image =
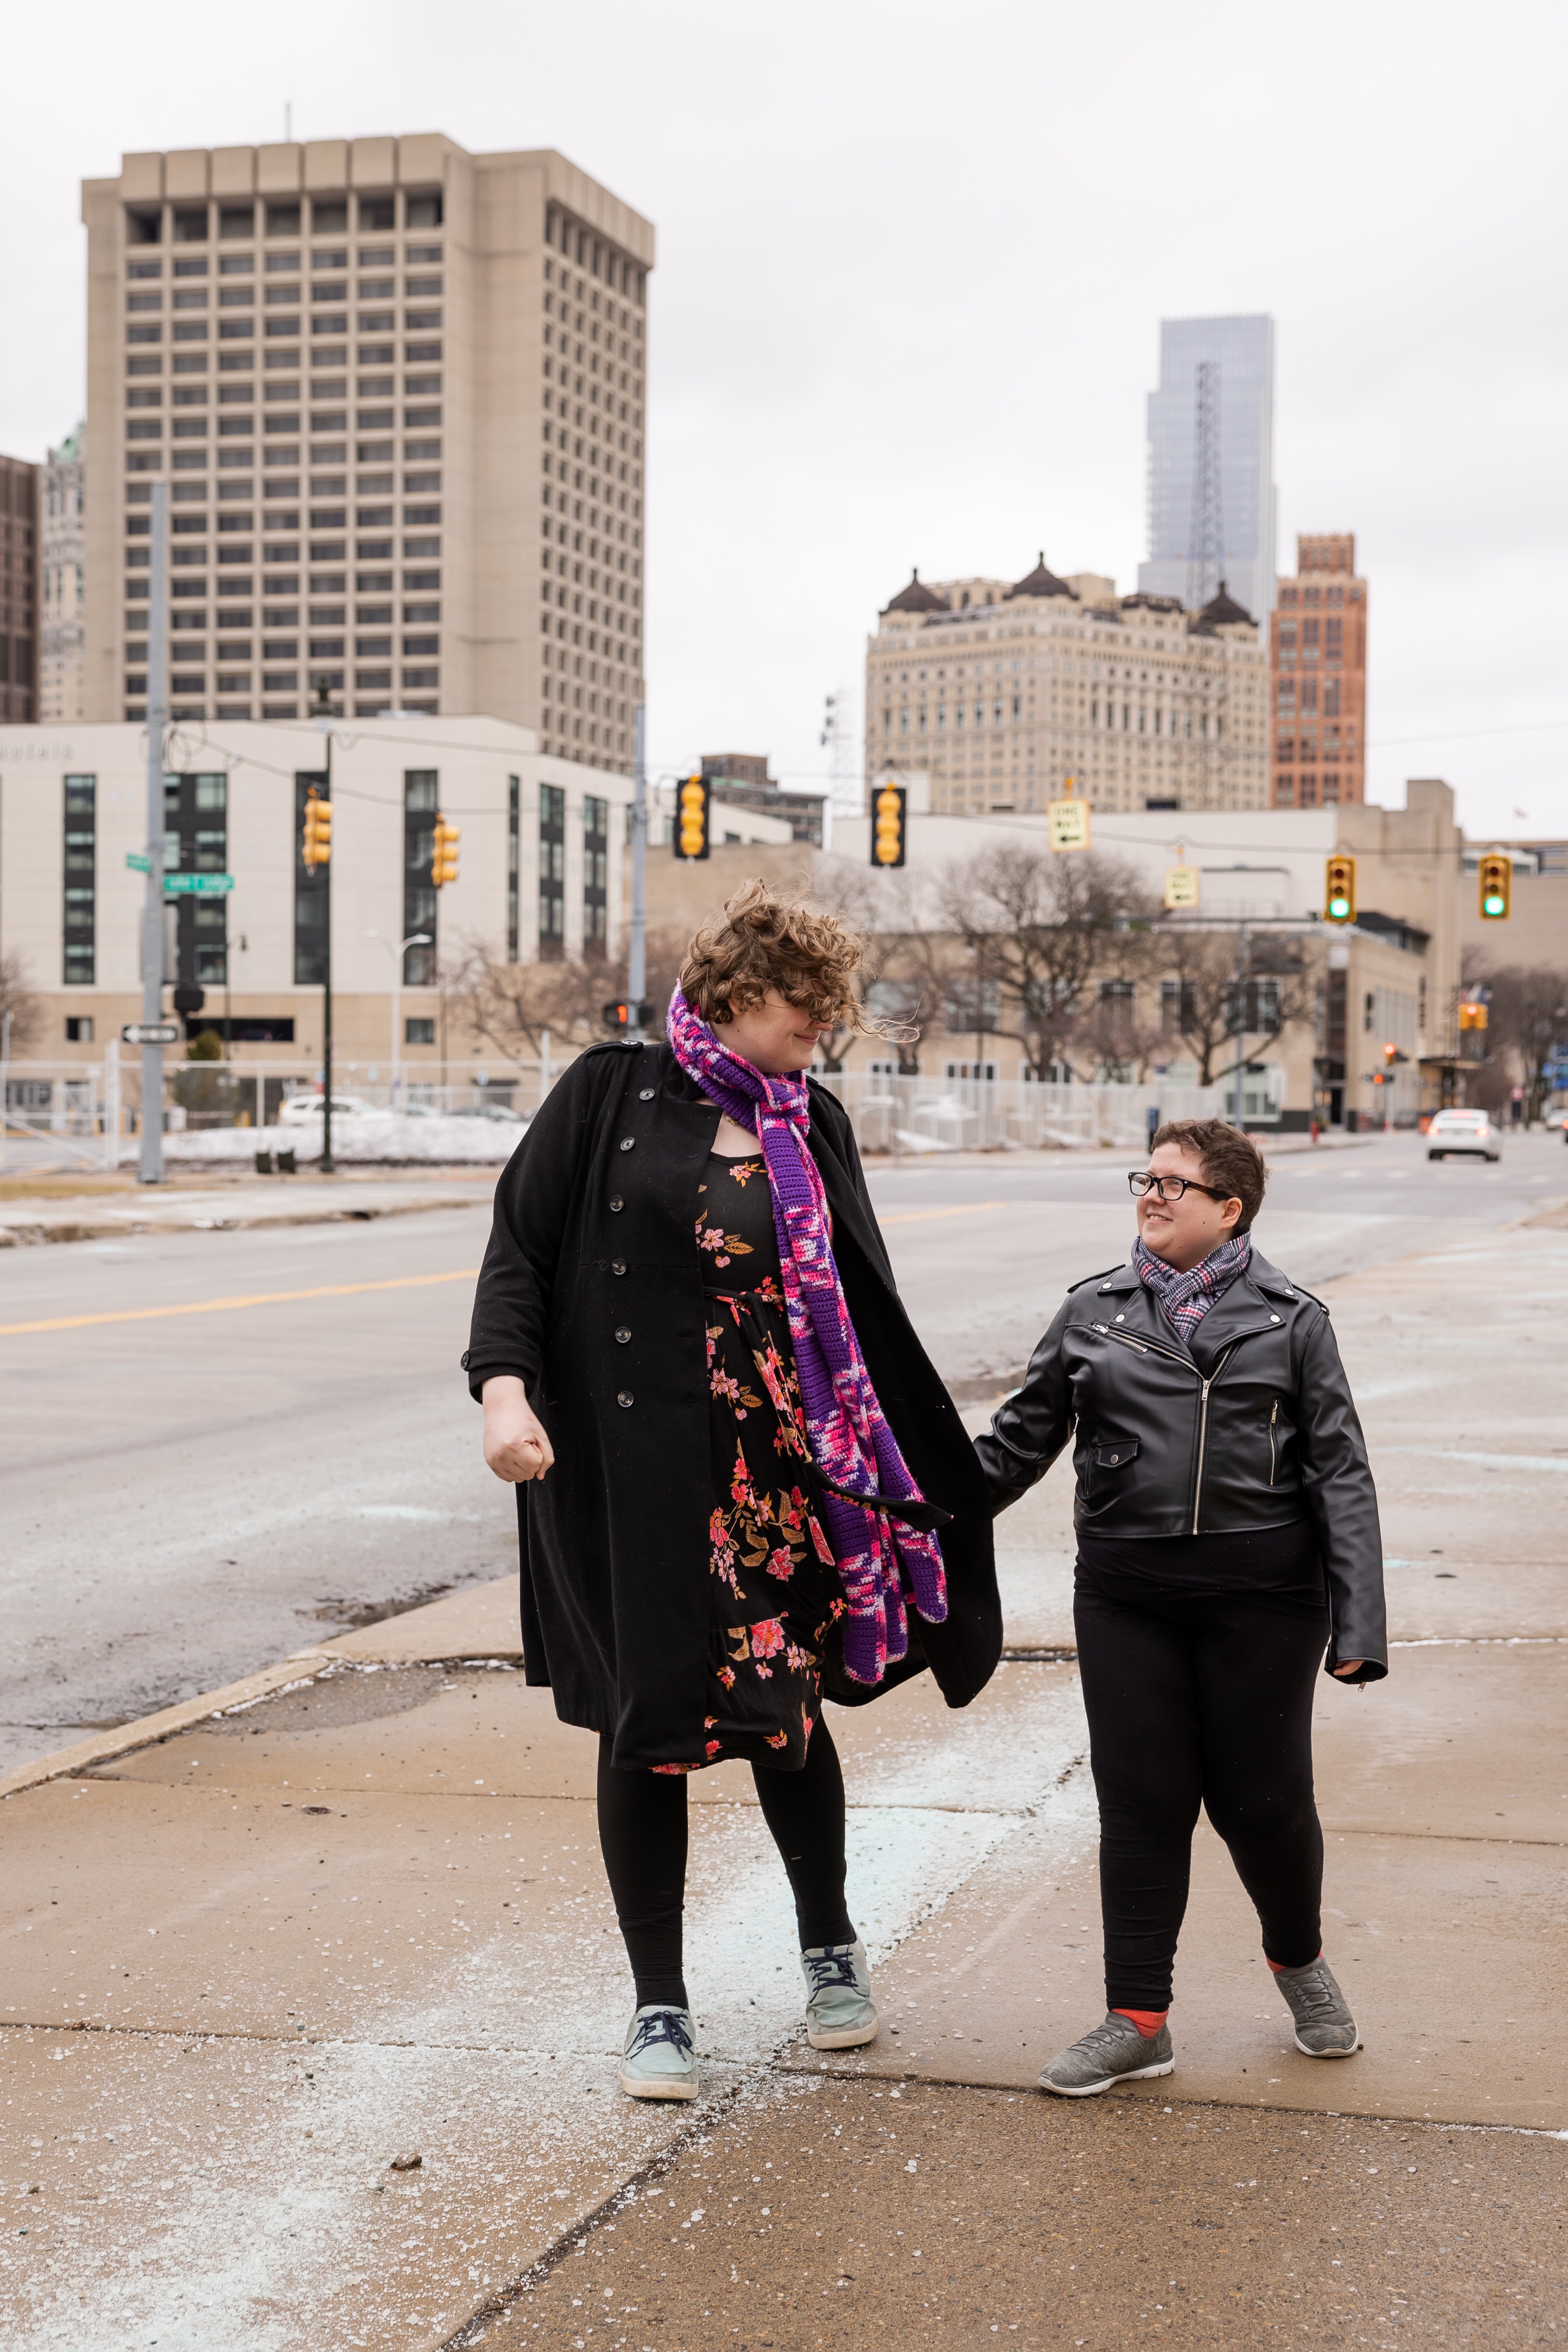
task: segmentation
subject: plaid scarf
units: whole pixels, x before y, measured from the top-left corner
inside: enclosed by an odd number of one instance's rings
[[[1136,1240],[1131,1261],[1141,1280],[1155,1297],[1168,1323],[1179,1339],[1186,1339],[1214,1304],[1248,1265],[1251,1254],[1250,1234],[1246,1231],[1226,1239],[1197,1265],[1184,1274],[1148,1251],[1141,1237]]]
[[[922,1618],[939,1623],[947,1616],[944,1566],[932,1522],[947,1517],[925,1503],[881,1412],[859,1349],[832,1252],[828,1213],[821,1176],[808,1150],[809,1095],[804,1077],[765,1076],[727,1046],[694,1012],[677,985],[668,1014],[668,1036],[679,1062],[709,1098],[742,1129],[757,1133],[767,1166],[789,1322],[810,1451],[824,1486],[822,1517],[847,1603],[844,1643],[845,1670],[858,1682],[874,1684],[908,1652],[905,1582]]]

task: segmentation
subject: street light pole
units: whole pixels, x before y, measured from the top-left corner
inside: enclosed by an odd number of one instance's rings
[[[332,1153],[332,1044],[331,933],[331,862],[330,854],[324,868],[323,909],[323,1065],[324,1083],[322,1150],[320,1167],[321,1173],[335,1173]],[[321,717],[318,721],[323,734],[325,748],[323,799],[331,809],[332,733],[328,687],[323,683],[320,690]]]
[[[400,1021],[401,972],[404,955],[412,946],[434,943],[428,934],[415,934],[405,940],[396,948],[374,929],[366,932],[366,937],[376,940],[392,954],[394,961],[392,990],[392,1094],[391,1108],[395,1115],[398,1108],[398,1095],[401,1085],[400,1052],[402,1039]]]
[[[142,1022],[154,1025],[162,1021],[164,957],[164,792],[165,739],[168,713],[167,553],[167,485],[160,479],[152,485],[146,727],[146,876],[142,942]],[[138,1182],[156,1185],[163,1181],[163,1045],[144,1043],[141,1049],[142,1123]]]
[[[627,995],[632,1034],[641,1034],[640,1008],[646,987],[646,874],[648,821],[646,766],[646,704],[636,705],[634,721],[634,788],[632,839],[631,908],[628,943]]]
[[[1244,923],[1238,927],[1237,940],[1236,1000],[1237,1040],[1234,1078],[1235,1089],[1235,1111],[1233,1123],[1245,1134],[1244,1094],[1247,997],[1248,952],[1247,929]]]

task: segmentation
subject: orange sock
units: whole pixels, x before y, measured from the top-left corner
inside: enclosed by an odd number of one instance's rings
[[[1265,1955],[1266,1964],[1273,1973],[1294,1972],[1294,1970],[1287,1970],[1284,1964],[1275,1963]],[[1321,1948],[1316,1958],[1320,1961],[1323,1956]],[[1301,1965],[1313,1965],[1311,1964],[1298,1964]]]
[[[1134,2023],[1142,2038],[1155,2039],[1168,2016],[1168,2010],[1152,2011],[1121,2008],[1111,2012],[1127,2017]]]

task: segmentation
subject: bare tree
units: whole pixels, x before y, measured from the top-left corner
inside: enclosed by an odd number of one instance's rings
[[[1209,1087],[1248,1037],[1265,1045],[1312,1012],[1311,988],[1299,950],[1289,941],[1247,938],[1244,969],[1238,973],[1238,947],[1235,935],[1174,924],[1161,927],[1150,940],[1150,952],[1170,978],[1171,985],[1162,999],[1166,1034],[1178,1036],[1198,1064],[1198,1084]]]
[[[1153,903],[1130,864],[1096,855],[1054,853],[997,845],[947,871],[936,893],[942,924],[968,949],[977,1002],[994,990],[999,1003],[997,1034],[1017,1036],[1037,1072],[1062,1057],[1093,1010],[1088,995],[1090,981],[1108,967],[1120,971],[1136,959],[1133,930],[1152,919]]]
[[[457,1010],[475,1035],[485,1040],[507,1059],[539,1058],[545,1032],[566,1045],[586,1045],[605,1034],[601,1009],[616,985],[611,968],[604,964],[563,961],[511,963],[497,961],[481,941],[467,940],[443,977],[448,1003]]]
[[[37,1040],[43,1022],[43,1004],[28,984],[25,961],[19,951],[12,950],[0,956],[0,1020],[10,1016],[10,1050],[13,1055],[24,1054]]]
[[[1552,1089],[1546,1075],[1549,1066],[1562,1059],[1568,1047],[1568,977],[1549,965],[1503,967],[1488,977],[1489,993],[1489,1047],[1494,1054],[1500,1047],[1517,1057],[1524,1087],[1526,1121],[1541,1118],[1546,1096]]]

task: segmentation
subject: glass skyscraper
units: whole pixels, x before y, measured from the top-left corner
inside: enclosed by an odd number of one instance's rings
[[[1274,323],[1267,314],[1168,320],[1162,321],[1160,387],[1148,395],[1148,560],[1139,566],[1140,590],[1188,600],[1190,557],[1204,558],[1202,499],[1194,499],[1198,471],[1200,368],[1208,367],[1209,404],[1217,440],[1218,486],[1224,577],[1231,595],[1263,625],[1275,601],[1277,495],[1272,477]]]

